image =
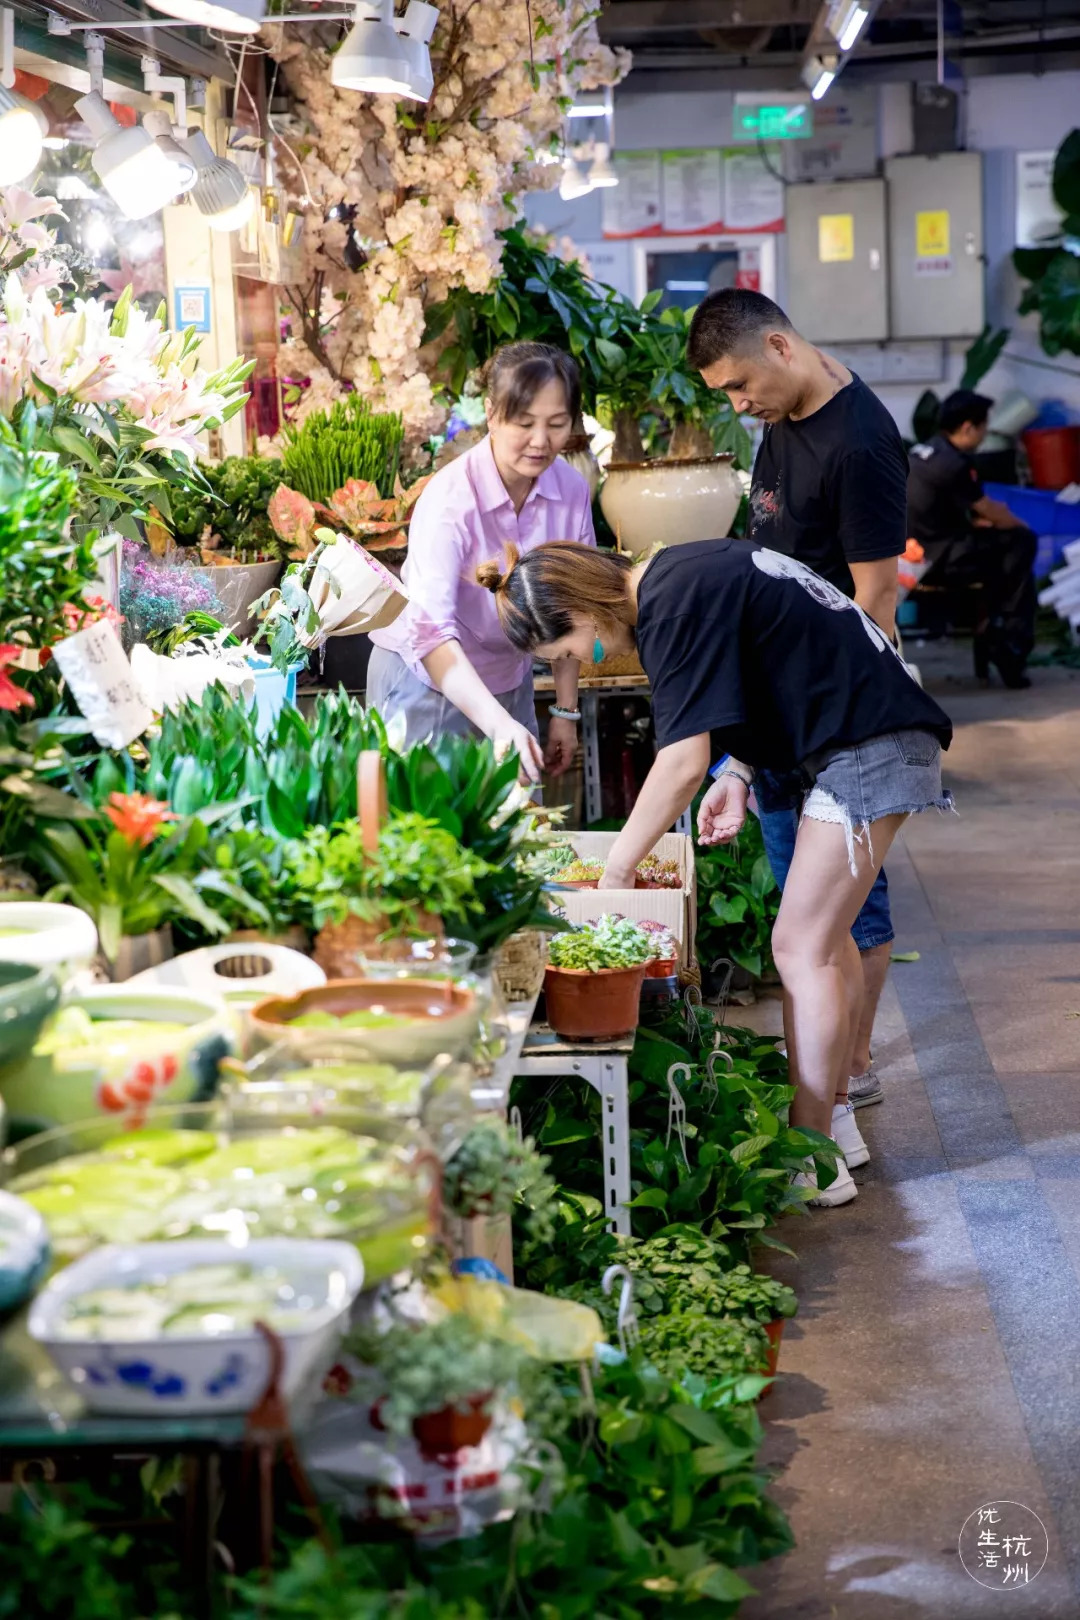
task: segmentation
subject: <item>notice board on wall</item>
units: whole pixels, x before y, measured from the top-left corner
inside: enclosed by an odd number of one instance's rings
[[[615,152],[612,158],[620,183],[603,193],[603,234],[606,239],[683,235],[694,236],[754,232],[781,232],[784,227],[784,183],[779,171],[777,148],[767,146],[762,150],[744,147]]]

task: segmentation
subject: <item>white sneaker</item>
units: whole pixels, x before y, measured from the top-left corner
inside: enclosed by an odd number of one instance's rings
[[[848,1100],[856,1108],[880,1103],[883,1099],[883,1087],[872,1065],[863,1075],[850,1077],[848,1088]]]
[[[851,1202],[858,1196],[858,1190],[842,1155],[837,1162],[837,1173],[833,1182],[825,1189],[818,1191],[816,1162],[811,1158],[806,1161],[808,1168],[795,1174],[793,1181],[795,1186],[815,1189],[815,1196],[806,1201],[811,1205],[825,1207],[834,1207]]]
[[[837,1104],[833,1108],[831,1134],[841,1149],[849,1169],[853,1169],[864,1165],[870,1161],[870,1152],[860,1132],[855,1119],[854,1104],[850,1102]]]

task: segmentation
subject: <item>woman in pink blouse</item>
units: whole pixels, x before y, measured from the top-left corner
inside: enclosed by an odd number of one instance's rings
[[[478,565],[504,556],[508,541],[523,554],[552,539],[596,545],[587,480],[558,457],[573,432],[580,405],[580,376],[574,359],[555,347],[537,343],[517,343],[498,349],[490,364],[485,404],[489,435],[435,475],[418,500],[410,525],[408,555],[402,574],[410,603],[392,626],[374,633],[366,698],[387,720],[404,713],[407,745],[444,732],[478,733],[517,749],[527,776],[538,781],[541,765],[557,775],[569,767],[576,749],[578,662],[565,659],[555,666],[556,695],[545,753],[540,750],[533,695],[532,660],[511,645],[501,628],[494,598],[474,580]]]

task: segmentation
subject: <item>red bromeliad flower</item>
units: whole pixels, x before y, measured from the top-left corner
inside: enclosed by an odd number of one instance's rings
[[[167,804],[140,793],[123,793],[115,792],[110,795],[105,810],[105,814],[122,837],[145,848],[152,841],[161,825],[166,821],[179,819],[169,808]]]
[[[7,667],[16,662],[21,656],[23,649],[13,644],[0,644],[0,710],[16,711],[22,705],[33,707],[35,701],[31,694],[15,683],[7,672]]]

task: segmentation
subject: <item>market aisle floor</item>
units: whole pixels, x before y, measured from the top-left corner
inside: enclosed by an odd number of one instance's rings
[[[798,1545],[788,1557],[748,1574],[761,1594],[744,1605],[744,1620],[926,1620],[1029,1614],[1043,1620],[1080,1620],[1080,678],[1040,669],[1030,693],[1010,693],[947,676],[965,667],[955,653],[923,664],[928,686],[949,710],[958,731],[946,767],[962,818],[923,817],[909,827],[888,866],[900,950],[919,950],[918,963],[893,965],[875,1045],[887,1100],[857,1115],[873,1156],[853,1205],[787,1222],[780,1232],[800,1255],[773,1268],[797,1286],[802,1309],[784,1337],[779,1385],[767,1401],[766,1462],[781,1470],[773,1492],[791,1518]],[[965,1574],[956,1551],[966,1516],[993,1500],[1019,1502],[1040,1515],[1051,1547],[1044,1571],[1026,1587],[989,1591]],[[776,1002],[751,1009],[757,1027],[778,1027]]]

